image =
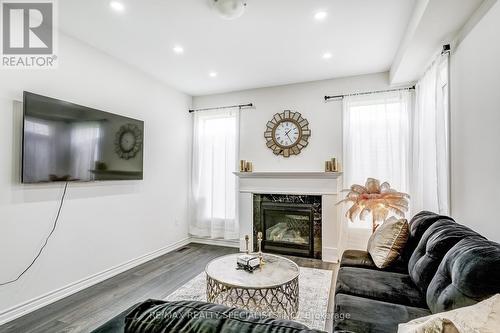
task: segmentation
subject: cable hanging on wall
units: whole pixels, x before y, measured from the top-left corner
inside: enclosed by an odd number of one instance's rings
[[[16,278],[6,282],[0,283],[0,286],[3,286],[11,284],[19,280],[24,274],[28,272],[30,268],[34,265],[41,255],[43,251],[47,245],[49,240],[55,231],[57,227],[59,218],[61,213],[68,186],[68,182],[66,182],[64,187],[56,217],[53,223],[53,225],[49,234],[46,238],[43,245],[38,252],[32,261]]]

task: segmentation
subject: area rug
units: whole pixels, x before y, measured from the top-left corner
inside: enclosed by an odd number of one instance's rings
[[[331,287],[332,271],[300,267],[299,288],[299,312],[295,321],[299,322],[313,329],[324,330],[327,316],[328,301]],[[165,300],[172,301],[185,300],[206,301],[206,274],[203,272],[169,295]]]

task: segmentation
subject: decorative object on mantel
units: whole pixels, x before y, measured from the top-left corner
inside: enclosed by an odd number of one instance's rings
[[[242,160],[240,160],[240,172],[253,172],[253,163],[248,161]]]
[[[339,172],[340,170],[339,164],[336,158],[332,158],[331,160],[327,161],[325,161],[325,172]]]
[[[381,184],[379,180],[372,178],[368,178],[366,182],[365,186],[355,184],[351,186],[350,190],[343,190],[348,192],[345,199],[337,203],[352,202],[353,204],[346,213],[346,217],[353,221],[359,214],[360,220],[365,220],[371,212],[372,218],[372,230],[374,233],[378,225],[378,221],[382,222],[386,220],[390,212],[403,218],[408,210],[409,200],[410,196],[405,193],[399,192],[391,188],[389,183],[385,182]]]
[[[264,134],[264,136],[267,142],[266,144],[268,148],[272,149],[275,155],[280,155],[287,157],[300,154],[301,150],[308,145],[308,140],[311,134],[311,130],[308,128],[309,123],[299,112],[295,112],[288,110],[286,110],[280,113],[276,113],[272,119],[266,124],[267,128]]]

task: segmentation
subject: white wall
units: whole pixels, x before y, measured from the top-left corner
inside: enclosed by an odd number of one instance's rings
[[[200,108],[205,107],[239,104],[254,103],[255,108],[243,110],[241,114],[240,149],[240,158],[253,162],[255,171],[324,171],[324,162],[332,157],[342,158],[342,101],[332,101],[325,103],[324,96],[369,91],[388,88],[388,73],[375,74],[281,86],[248,90],[224,94],[194,97],[193,105]],[[266,124],[275,114],[288,109],[300,112],[309,122],[312,133],[308,144],[299,155],[286,158],[274,155],[270,149],[266,147],[266,141],[264,135]]]
[[[249,90],[217,95],[202,96],[193,98],[193,105],[198,108],[239,104],[254,103],[255,108],[241,111],[240,152],[240,158],[254,162],[254,171],[324,171],[324,161],[336,156],[342,162],[342,102],[338,100],[325,103],[324,95],[338,95],[361,92],[389,89],[389,73],[384,73],[373,74],[274,87]],[[312,132],[309,144],[299,155],[286,158],[274,155],[271,150],[267,148],[264,133],[267,123],[275,113],[280,112],[287,109],[298,111],[309,121]],[[345,228],[348,234],[342,238],[342,242],[348,248],[354,248],[365,249],[367,241],[371,233],[371,229],[355,228]]]
[[[21,185],[19,180],[22,107],[21,103],[23,90],[29,91],[144,120],[145,124],[144,181],[108,182],[70,185],[57,230],[39,260],[21,280],[9,286],[0,287],[0,320],[6,318],[5,310],[95,274],[157,250],[176,244],[187,237],[187,205],[190,155],[191,121],[187,111],[191,105],[191,98],[144,75],[138,71],[80,42],[60,36],[60,67],[55,70],[1,70],[0,75],[0,141],[2,145],[0,161],[0,283],[14,278],[29,264],[48,233],[55,216],[64,184],[40,185]]]
[[[498,175],[500,168],[500,95],[498,91],[500,76],[500,45],[498,41],[500,29],[500,4],[498,1],[451,54],[451,117],[452,203],[452,215],[461,223],[468,225],[492,240],[500,241],[500,224],[497,209],[500,204],[500,181]]]

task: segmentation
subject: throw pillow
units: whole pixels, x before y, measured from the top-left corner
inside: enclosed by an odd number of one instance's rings
[[[453,310],[415,319],[407,323],[399,324],[398,333],[490,333],[498,332],[500,325],[500,294],[496,294],[495,296],[473,305]]]
[[[369,239],[367,251],[369,252],[375,264],[378,268],[385,268],[392,264],[401,254],[407,242],[409,234],[409,226],[406,219],[397,219],[392,217],[387,220],[381,225],[376,230]]]

